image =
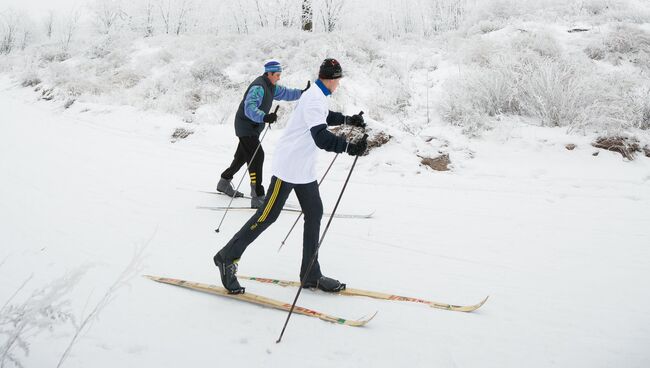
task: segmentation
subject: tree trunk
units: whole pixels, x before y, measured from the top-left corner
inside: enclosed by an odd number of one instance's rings
[[[313,27],[313,24],[312,20],[313,16],[312,5],[312,0],[303,0],[302,9],[302,30],[305,31],[311,32]]]

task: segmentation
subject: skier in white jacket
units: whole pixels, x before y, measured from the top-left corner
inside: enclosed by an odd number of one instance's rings
[[[317,247],[323,208],[319,192],[316,173],[316,161],[319,149],[339,153],[346,152],[353,156],[363,154],[367,147],[366,137],[357,142],[349,142],[327,130],[328,125],[337,125],[344,122],[352,126],[366,127],[361,114],[351,116],[343,121],[334,122],[328,119],[329,112],[327,98],[331,93],[335,92],[343,75],[341,66],[336,59],[325,59],[319,68],[319,78],[315,81],[316,86],[304,91],[288,122],[283,134],[277,144],[273,159],[271,182],[263,204],[257,211],[219,252],[212,258],[219,269],[222,283],[229,293],[235,294],[244,293],[244,288],[240,286],[236,277],[237,263],[248,246],[269,226],[277,219],[290,193],[294,189],[304,215],[303,250],[300,278],[305,287],[315,287],[327,292],[337,292],[345,289],[345,284],[323,275],[317,258],[308,274],[305,274]]]

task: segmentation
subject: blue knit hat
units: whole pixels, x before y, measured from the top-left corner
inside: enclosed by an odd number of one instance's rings
[[[270,60],[264,64],[265,73],[266,72],[282,72],[282,66],[279,61],[275,60]]]

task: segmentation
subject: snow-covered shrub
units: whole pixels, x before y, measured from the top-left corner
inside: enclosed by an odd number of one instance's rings
[[[557,61],[549,59],[540,59],[527,66],[523,72],[524,76],[521,87],[521,93],[518,97],[525,112],[530,115],[539,118],[544,126],[565,126],[583,123],[588,116],[584,113],[589,105],[591,97],[584,78],[578,69],[565,61]]]
[[[520,32],[512,39],[511,44],[515,50],[524,51],[532,51],[542,57],[555,58],[559,57],[562,53],[562,49],[559,43],[555,37],[547,31],[543,30],[530,31]]]
[[[609,0],[583,0],[581,3],[581,7],[583,11],[590,15],[599,15],[606,11],[609,6]]]
[[[650,3],[645,0],[612,0],[609,9],[605,13],[605,17],[609,20],[613,21],[635,23],[637,24],[650,23]]]
[[[650,129],[650,86],[645,86],[647,87],[642,88],[636,93],[631,97],[631,102],[634,106],[633,107],[635,118],[633,119],[632,126],[636,128],[646,130]]]
[[[650,33],[637,26],[626,24],[619,24],[612,31],[607,34],[602,42],[594,43],[586,47],[584,51],[591,59],[598,60],[606,60],[615,65],[619,65],[623,61],[628,61],[643,68],[650,68]]]
[[[4,337],[4,343],[0,347],[0,365],[4,367],[10,365],[21,367],[21,358],[30,354],[30,340],[36,336],[46,331],[51,331],[57,326],[66,324],[74,321],[74,316],[71,310],[69,296],[72,289],[80,280],[84,271],[77,272],[55,280],[48,285],[35,291],[22,302],[14,302],[14,298],[21,295],[22,291],[31,279],[27,279],[15,293],[13,297],[6,301],[0,311],[0,336]]]
[[[467,34],[471,35],[476,34],[485,34],[500,30],[500,29],[504,28],[504,22],[499,20],[484,19],[473,25],[468,29]]]
[[[588,46],[584,49],[585,54],[591,59],[594,60],[603,60],[606,56],[606,52],[603,47],[592,45]]]
[[[21,86],[26,87],[34,87],[41,83],[42,83],[42,81],[39,77],[37,72],[33,70],[28,70],[30,71],[25,72],[21,78],[22,82],[21,81]]]
[[[523,10],[520,3],[515,0],[488,0],[480,2],[474,8],[475,16],[480,17],[480,19],[500,20],[505,20],[521,14]]]
[[[190,70],[191,75],[199,82],[219,84],[228,81],[227,76],[223,72],[223,61],[217,60],[213,57],[208,58],[204,58],[199,60],[194,64]]]
[[[478,37],[474,37],[464,44],[458,51],[458,56],[461,62],[468,64],[475,64],[482,67],[487,67],[491,65],[496,57],[506,51],[503,45],[495,41],[489,39]]]
[[[42,50],[40,56],[41,60],[48,63],[57,62],[61,62],[67,60],[72,56],[67,52],[63,51],[59,48],[53,48],[49,47]]]
[[[110,84],[118,88],[122,88],[127,89],[132,88],[138,84],[144,77],[144,76],[135,71],[128,68],[120,68],[111,76],[110,80]]]
[[[605,51],[612,53],[629,54],[643,52],[650,52],[650,33],[636,26],[625,24],[620,24],[611,32],[607,36],[604,42]]]

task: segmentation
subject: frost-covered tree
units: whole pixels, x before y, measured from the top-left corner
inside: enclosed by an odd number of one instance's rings
[[[65,53],[68,51],[73,38],[77,30],[79,25],[80,13],[79,9],[73,9],[70,13],[66,18],[62,20],[62,24],[60,28],[59,36],[62,49]]]
[[[174,34],[179,35],[187,31],[190,20],[190,14],[192,10],[193,6],[193,2],[190,0],[183,0],[176,2],[177,6],[177,15],[175,25],[175,29]]]
[[[321,11],[321,18],[324,27],[327,32],[332,32],[336,28],[338,23],[340,19],[342,8],[343,8],[344,0],[323,0]]]
[[[54,16],[54,11],[50,9],[47,13],[47,14],[43,20],[43,24],[45,35],[48,39],[51,39],[53,31],[55,17]]]
[[[150,37],[154,35],[154,3],[150,0],[146,2],[144,9],[144,33],[145,37]]]
[[[191,21],[190,15],[194,5],[192,0],[160,0],[158,6],[163,26],[164,33],[167,34],[173,33],[179,35],[186,32]]]
[[[119,20],[123,17],[124,13],[121,2],[120,0],[96,0],[93,5],[93,13],[100,33],[105,34],[109,34]]]
[[[15,46],[16,39],[19,25],[19,18],[17,14],[12,10],[10,10],[0,15],[0,54],[8,54],[12,51]]]

